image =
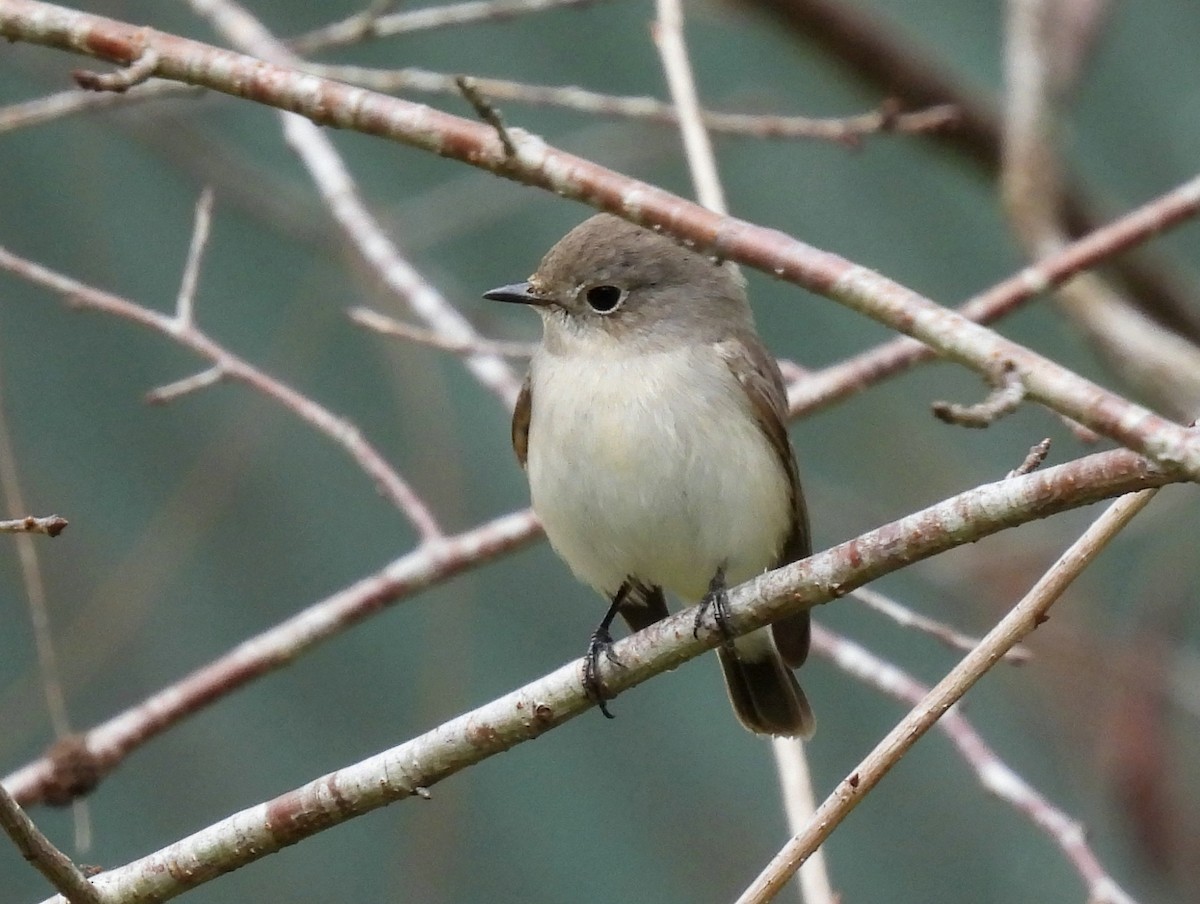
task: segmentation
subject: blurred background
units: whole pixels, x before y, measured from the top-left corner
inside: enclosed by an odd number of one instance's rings
[[[0,394],[27,510],[71,520],[59,539],[36,538],[72,725],[88,728],[411,549],[415,533],[341,450],[268,400],[238,385],[220,385],[156,407],[143,394],[207,366],[166,338],[114,317],[72,311],[47,291],[0,272]],[[359,304],[413,320],[348,249],[266,107],[198,92],[0,132],[0,246],[164,313],[174,304],[200,190],[215,189],[215,220],[196,299],[198,324],[230,349],[357,424],[454,532],[527,504],[526,485],[509,447],[508,413],[446,353],[364,332],[345,313]],[[386,807],[189,893],[197,904],[259,900],[428,902],[731,901],[787,837],[769,749],[733,720],[711,656],[622,695],[611,722],[593,713],[434,787],[431,798]],[[540,541],[409,598],[181,724],[135,753],[88,798],[95,841],[85,854],[72,850],[71,810],[33,809],[34,818],[79,861],[114,867],[331,770],[392,746],[578,657],[604,606]],[[1076,583],[1031,641],[1032,663],[995,669],[967,698],[966,714],[995,751],[1062,810],[1083,822],[1104,865],[1141,902],[1189,902],[1200,879],[1200,636],[1196,489],[1169,486]],[[716,148],[732,212],[865,264],[947,305],[1010,275],[1024,259],[1000,208],[995,174],[923,135],[871,135],[856,149],[827,142],[718,136]],[[823,548],[1009,471],[1041,437],[1052,437],[1051,463],[1090,452],[1054,415],[1030,405],[983,432],[946,426],[929,415],[932,400],[977,401],[986,387],[959,366],[932,364],[793,424],[817,545]],[[1056,847],[1021,814],[985,793],[946,737],[931,732],[826,845],[833,881],[845,901],[1084,901],[1084,885]],[[521,279],[588,209],[437,157],[359,134],[331,133],[369,202],[403,252],[488,337],[535,339],[534,315],[479,300],[482,290]],[[1063,156],[1106,216],[1139,204],[1193,176],[1200,149],[1200,16],[1191,0],[1112,4],[1063,126]],[[654,4],[616,0],[462,27],[421,31],[317,54],[321,61],[436,70],[666,98],[649,27]],[[814,3],[712,2],[690,4],[687,34],[704,104],[716,110],[838,116],[873,110],[895,92],[786,16]],[[878,588],[968,632],[983,634],[1099,512],[1092,508],[1013,530],[880,581]],[[840,0],[968,91],[994,100],[1002,87],[1003,6],[994,0]],[[686,195],[691,188],[673,127],[502,102],[505,119],[569,150]],[[0,536],[0,775],[16,770],[52,742],[14,541]],[[758,324],[774,352],[815,369],[887,339],[886,330],[825,300],[750,273]],[[808,751],[822,797],[905,711],[819,658],[804,670],[821,728]],[[959,655],[846,599],[815,616],[929,683],[937,680]],[[1132,391],[1045,298],[1001,323],[1000,331],[1102,383]],[[25,44],[0,46],[0,105],[66,90],[81,58]],[[184,3],[96,1],[87,10],[221,44]],[[248,8],[280,36],[293,36],[359,10],[355,3],[251,0]],[[1200,316],[1193,275],[1200,230],[1187,226],[1156,241],[1180,296]],[[40,900],[48,887],[7,842],[0,844],[0,896],[11,902]],[[412,95],[454,113],[473,115],[462,97]]]

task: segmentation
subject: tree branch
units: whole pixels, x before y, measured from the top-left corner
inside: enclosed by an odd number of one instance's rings
[[[60,893],[71,904],[102,904],[100,895],[75,864],[52,843],[37,827],[8,792],[0,785],[0,826],[10,838],[26,860],[34,866]]]
[[[0,246],[0,268],[63,295],[72,306],[102,312],[125,319],[164,335],[212,363],[214,368],[149,394],[150,401],[162,402],[225,377],[246,385],[280,404],[341,447],[374,482],[380,493],[404,513],[425,542],[437,539],[441,534],[440,527],[422,499],[362,435],[358,428],[289,386],[263,372],[226,349],[194,326],[80,282],[11,253]],[[182,308],[190,316],[190,305]]]
[[[162,901],[353,817],[413,795],[475,763],[537,736],[593,707],[580,681],[583,660],[573,661],[542,678],[394,748],[313,781],[300,788],[240,812],[140,860],[95,878],[106,902]],[[843,594],[882,575],[1019,523],[1176,479],[1134,454],[1120,450],[1091,456],[1039,472],[978,487],[796,563],[762,575],[730,591],[728,628],[738,636]],[[601,659],[600,676],[609,698],[720,644],[726,636],[714,626],[695,631],[695,608],[682,611],[614,645],[613,654],[622,666]]]
[[[1077,576],[1111,540],[1153,497],[1157,490],[1149,489],[1115,501],[978,645],[927,694],[921,702],[884,737],[817,810],[805,831],[793,837],[741,896],[736,904],[764,904],[773,898],[793,874],[914,744],[1011,648],[1044,621],[1048,610]]]
[[[160,56],[156,75],[194,83],[299,113],[314,121],[401,141],[586,203],[661,230],[705,252],[758,269],[825,296],[937,348],[945,356],[987,375],[997,360],[1010,360],[1029,397],[1139,452],[1193,476],[1200,476],[1200,436],[1075,374],[1052,361],[975,324],[871,270],[772,230],[711,212],[684,199],[553,148],[520,129],[509,129],[518,153],[510,156],[491,127],[392,98],[303,75],[296,71],[178,37],[30,0],[9,0],[0,10],[0,36],[78,51],[123,63],[139,57],[149,42]]]

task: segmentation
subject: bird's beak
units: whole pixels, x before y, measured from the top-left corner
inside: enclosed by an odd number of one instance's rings
[[[530,282],[522,282],[499,287],[484,293],[482,297],[489,300],[512,303],[517,303],[538,306],[548,305],[550,300],[536,294]]]

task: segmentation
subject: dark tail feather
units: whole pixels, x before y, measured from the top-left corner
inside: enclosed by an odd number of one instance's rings
[[[744,726],[752,732],[768,735],[810,738],[815,730],[815,718],[805,695],[791,671],[784,663],[776,649],[768,648],[761,658],[740,657],[735,650],[719,648],[718,653],[729,695],[735,713]]]

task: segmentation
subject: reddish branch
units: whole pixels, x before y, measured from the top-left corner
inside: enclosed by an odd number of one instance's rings
[[[97,876],[93,883],[112,899],[164,900],[366,812],[415,795],[467,767],[533,738],[593,707],[579,680],[581,662],[575,661],[526,686],[441,725],[426,734],[229,817],[140,860]],[[1091,456],[1043,471],[979,487],[730,590],[728,628],[738,635],[837,597],[887,573],[1022,522],[1142,488],[1161,485],[1173,479],[1137,455],[1122,450]],[[602,659],[601,676],[609,695],[618,694],[721,644],[726,636],[714,626],[697,632],[694,608],[681,612],[613,645],[620,668]]]
[[[1195,178],[1089,234],[969,300],[957,309],[959,314],[975,322],[989,323],[1005,315],[1024,302],[1060,285],[1072,277],[1193,217],[1200,211],[1200,178]],[[912,339],[901,337],[884,343],[873,349],[797,380],[790,388],[789,397],[792,414],[802,414],[821,409],[858,392],[918,362],[932,359],[936,354],[930,347]]]
[[[290,69],[179,37],[30,0],[10,0],[0,7],[0,36],[75,50],[123,64],[143,58],[147,47],[159,54],[156,76],[197,84],[295,112],[313,121],[400,141],[580,201],[665,232],[706,252],[750,266],[828,297],[938,348],[946,356],[987,374],[998,360],[1011,360],[1030,397],[1149,457],[1200,477],[1200,438],[1186,429],[1085,380],[1060,365],[972,323],[879,274],[775,231],[711,212],[677,196],[546,145],[540,138],[510,128],[518,153],[508,154],[493,128],[412,103],[308,76]]]
[[[1051,838],[1087,885],[1091,902],[1131,900],[1107,872],[1089,843],[1083,826],[1051,803],[1002,760],[956,706],[938,720],[937,728],[946,734],[975,773],[979,781],[988,792],[1011,805]],[[918,706],[931,690],[896,666],[879,658],[856,642],[813,624],[813,652],[827,657],[845,672],[910,706]]]
[[[36,517],[30,516],[13,520],[0,520],[0,532],[11,533],[35,533],[44,534],[51,537],[56,537],[70,524],[67,520],[57,515]]]
[[[960,116],[955,128],[928,132],[926,137],[970,159],[991,176],[1000,173],[1001,122],[991,102],[968,88],[882,17],[846,0],[738,0],[741,4],[764,11],[818,47],[874,91],[898,98],[906,108],[921,108],[941,104],[954,105]],[[1139,253],[1113,262],[1114,271],[1156,319],[1195,341],[1200,341],[1200,317],[1190,295],[1160,262]],[[1069,233],[1075,237],[1091,232],[1103,221],[1093,201],[1074,183],[1063,192],[1063,213]]]
[[[172,338],[182,346],[213,363],[213,367],[199,374],[149,393],[148,401],[163,402],[225,378],[247,385],[274,400],[342,447],[374,481],[381,495],[394,504],[409,518],[423,541],[437,539],[441,533],[436,520],[424,502],[363,436],[356,426],[230,352],[186,320],[169,316],[79,282],[0,248],[0,268],[59,293],[76,307],[99,311],[125,319]],[[190,304],[179,308],[182,313],[190,312]]]
[[[463,570],[481,564],[537,535],[540,526],[528,510],[500,517],[456,536],[432,540],[378,572],[311,606],[290,619],[242,643],[226,655],[211,662],[134,707],[48,751],[46,756],[5,777],[3,785],[24,806],[44,801],[61,805],[92,788],[131,752],[191,714],[261,676],[285,666],[317,644],[341,632],[384,607]]]

